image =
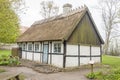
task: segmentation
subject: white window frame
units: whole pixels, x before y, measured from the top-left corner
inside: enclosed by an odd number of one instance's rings
[[[52,52],[57,53],[61,53],[62,45],[61,43],[54,43],[53,48],[54,51]],[[55,49],[56,46],[56,51]],[[59,49],[60,49],[60,50],[59,51]]]
[[[33,44],[32,43],[28,43],[28,51],[33,51]],[[31,50],[30,48],[31,46]]]
[[[39,52],[40,50],[40,44],[39,43],[35,43],[34,46],[34,48],[35,52]],[[36,46],[37,44],[38,48],[36,50]]]

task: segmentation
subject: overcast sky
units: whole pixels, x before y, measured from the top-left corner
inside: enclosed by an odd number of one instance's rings
[[[101,25],[102,27],[101,23],[102,25],[101,15],[100,11],[95,8],[98,6],[98,0],[51,0],[55,2],[54,3],[58,6],[59,6],[59,10],[61,14],[62,12],[62,7],[65,3],[69,3],[72,4],[73,8],[74,9],[85,4],[86,6],[87,4],[87,8],[88,7],[95,22],[95,23],[97,26],[101,34],[102,33],[103,33],[102,29]],[[26,26],[30,27],[35,21],[43,19],[42,18],[40,14],[40,4],[42,0],[25,0],[26,5],[27,9],[25,12],[25,14],[20,15],[21,22],[21,26]]]

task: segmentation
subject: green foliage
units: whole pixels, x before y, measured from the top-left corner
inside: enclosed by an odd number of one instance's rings
[[[103,64],[106,64],[111,66],[111,70],[107,72],[107,73],[103,75],[103,79],[106,80],[120,80],[120,63],[119,65],[120,61],[120,58],[118,57],[105,55],[104,54],[103,58],[102,62],[103,60]]]
[[[11,55],[11,51],[9,50],[0,50],[0,65],[4,65],[15,66],[20,64],[19,59],[18,57],[12,57]]]
[[[17,37],[18,37],[19,33],[19,20],[17,15],[14,10],[12,6],[13,6],[11,1],[14,1],[12,0],[0,0],[0,42],[3,43],[10,43],[15,42]],[[13,0],[15,1],[17,0]]]
[[[103,75],[100,75],[104,77],[102,78],[105,80],[120,80],[120,68],[116,69],[111,70],[107,73]]]
[[[96,72],[93,74],[88,74],[86,77],[98,80],[120,80],[120,63],[119,65],[120,61],[120,58],[118,57],[113,56],[103,55],[103,61],[102,59],[103,64],[111,66],[110,70],[104,70],[101,72]]]
[[[90,79],[103,80],[120,80],[120,69],[114,69],[116,70],[111,70],[106,73],[100,72],[90,73],[85,76]]]
[[[16,66],[20,64],[19,58],[17,57],[15,57],[3,55],[0,57],[0,65],[5,65],[12,66]]]
[[[85,76],[90,79],[99,79],[97,78],[101,79],[101,76],[100,75],[104,74],[101,72],[92,72],[94,73],[89,73]]]
[[[20,64],[19,59],[16,55],[16,57],[12,57],[12,55],[9,59],[9,64],[7,65],[14,66],[15,66]]]
[[[94,73],[89,73],[86,77],[90,79],[96,79],[96,74]]]

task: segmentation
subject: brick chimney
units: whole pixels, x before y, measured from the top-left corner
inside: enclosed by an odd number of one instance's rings
[[[68,3],[67,3],[63,5],[63,13],[67,13],[72,9],[72,5]]]

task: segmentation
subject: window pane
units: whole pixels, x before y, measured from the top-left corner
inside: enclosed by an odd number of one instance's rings
[[[39,51],[39,44],[35,44],[35,51]]]
[[[59,53],[61,52],[61,44],[59,43],[55,43],[54,46],[54,52]]]
[[[28,50],[31,51],[33,50],[33,48],[32,44],[28,44]]]

